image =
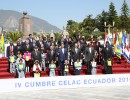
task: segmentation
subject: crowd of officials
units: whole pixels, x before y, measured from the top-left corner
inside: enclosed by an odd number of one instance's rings
[[[96,71],[97,65],[103,65],[104,67],[104,73],[107,74],[111,74],[112,72],[112,61],[111,61],[113,54],[113,50],[111,46],[107,41],[105,44],[105,46],[100,44],[100,42],[91,40],[88,44],[86,41],[86,38],[79,33],[73,37],[66,36],[68,37],[65,38],[63,34],[61,34],[61,38],[59,40],[55,41],[54,42],[53,37],[49,38],[44,37],[40,37],[36,40],[31,33],[29,36],[24,42],[20,37],[18,40],[16,45],[13,44],[13,42],[10,42],[10,45],[7,47],[6,54],[9,60],[9,69],[10,73],[17,73],[18,77],[21,78],[25,77],[25,73],[30,71],[33,72],[34,77],[40,77],[42,71],[46,71],[46,67],[49,67],[50,71],[48,76],[55,76],[55,70],[59,65],[60,67],[60,75],[63,76],[68,75],[70,65],[74,67],[73,75],[80,75],[82,67],[84,64],[87,68],[87,74],[90,75],[96,74]]]

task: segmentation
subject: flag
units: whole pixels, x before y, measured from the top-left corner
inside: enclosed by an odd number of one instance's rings
[[[124,49],[126,42],[126,34],[127,33],[123,32],[122,37],[122,45],[121,43],[122,50],[124,50]],[[122,51],[122,52],[123,52],[123,51]]]
[[[2,33],[1,40],[1,47],[3,53],[5,50],[5,46],[4,39],[4,35]]]
[[[123,33],[122,42],[123,51],[122,51],[124,56],[127,60],[130,64],[130,56],[128,43],[127,37],[125,33]]]
[[[122,51],[121,47],[119,43],[119,33],[118,36],[116,38],[116,42],[114,46],[114,50],[116,55],[121,59],[121,51]]]
[[[124,50],[123,54],[125,58],[126,58],[128,63],[130,63],[130,59],[129,48],[126,47]]]
[[[108,40],[109,44],[111,44],[111,34],[109,34],[105,33],[104,42],[104,46]]]
[[[116,43],[116,39],[118,35],[118,32],[116,32],[114,38],[114,46]]]
[[[122,30],[119,34],[119,44],[123,43],[122,42]]]
[[[107,33],[106,32],[104,38],[104,43],[106,43],[107,39],[106,41],[107,37]]]

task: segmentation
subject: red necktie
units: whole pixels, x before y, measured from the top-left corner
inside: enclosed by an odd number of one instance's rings
[[[13,47],[11,45],[10,47],[10,51],[12,52],[13,51]]]

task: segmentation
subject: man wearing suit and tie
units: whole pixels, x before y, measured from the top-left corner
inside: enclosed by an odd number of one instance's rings
[[[107,61],[109,60],[107,59],[112,59],[113,52],[112,47],[109,46],[109,42],[107,40],[106,45],[107,46],[103,49],[103,53],[102,53],[104,64],[104,68],[105,74],[110,74],[112,73],[112,69],[109,69],[113,67],[108,67]],[[109,73],[109,72],[110,72],[111,73]]]
[[[75,45],[73,46],[76,46],[72,49],[71,56],[72,57],[71,60],[72,62],[76,62],[77,58],[78,59],[80,60],[81,56],[81,51],[79,47],[78,49],[78,44],[76,42]],[[75,65],[74,68],[76,70],[75,68],[77,67]],[[78,73],[73,73],[76,75]],[[74,65],[74,64],[73,63],[73,65]]]
[[[43,43],[44,45],[42,37],[41,38],[40,36],[38,41],[36,41],[37,46],[40,48]]]
[[[50,49],[47,54],[47,58],[49,62],[53,60],[55,63],[56,59],[56,53],[53,46],[50,46]]]
[[[40,62],[38,63],[41,63],[41,59],[42,61],[41,56],[41,52],[39,51],[37,46],[35,46],[34,49],[31,54],[32,59],[33,63],[37,60]]]
[[[60,68],[60,75],[63,76],[64,74],[64,61],[67,60],[68,60],[68,55],[67,50],[68,49],[64,48],[64,43],[61,43],[61,48],[58,49],[59,62]]]
[[[75,47],[73,48],[72,49],[71,55],[72,59],[71,57],[72,62],[74,62],[78,59],[80,59],[81,53],[80,55],[81,51],[79,47],[78,49],[78,45],[79,44],[75,43]]]
[[[87,74],[90,75],[91,75],[91,62],[94,57],[94,48],[90,46],[92,45],[90,44],[89,43],[88,47],[85,48],[85,60],[87,68]]]
[[[15,56],[16,54],[16,48],[13,43],[14,42],[10,42],[10,45],[8,46],[6,51],[7,55],[5,55],[9,58],[11,52],[13,51]]]

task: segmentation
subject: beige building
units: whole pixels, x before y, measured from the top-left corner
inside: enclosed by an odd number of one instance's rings
[[[23,37],[24,39],[28,37],[29,34],[32,34],[32,22],[28,15],[27,16],[27,12],[23,12],[23,17],[20,19],[19,24],[19,31],[23,33]]]

